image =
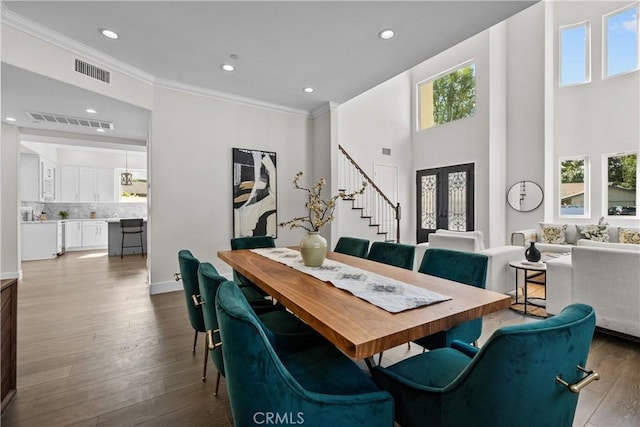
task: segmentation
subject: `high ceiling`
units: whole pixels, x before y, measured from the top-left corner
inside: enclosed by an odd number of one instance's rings
[[[302,112],[309,112],[330,102],[341,103],[416,65],[479,32],[530,6],[536,1],[475,1],[253,1],[61,1],[2,1],[4,16],[26,18],[26,23],[43,26],[98,51],[115,64],[125,64],[153,77],[154,82],[165,85],[186,85]],[[114,29],[121,37],[117,40],[109,40],[98,33],[101,28]],[[388,41],[380,39],[377,34],[384,28],[393,28],[397,35]],[[233,72],[222,71],[221,64],[231,64],[236,68]],[[5,78],[3,74],[3,116],[5,109]],[[37,111],[42,109],[36,104],[22,106]],[[303,87],[314,87],[314,93],[303,93]]]

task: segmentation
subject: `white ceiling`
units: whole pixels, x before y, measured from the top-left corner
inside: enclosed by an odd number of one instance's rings
[[[412,67],[529,6],[537,1],[476,1],[469,1],[210,1],[2,1],[4,15],[17,15],[77,41],[100,52],[115,63],[125,63],[165,85],[189,85],[302,112],[310,112],[331,102],[341,103]],[[87,108],[89,101],[101,106],[99,119],[116,121],[116,130],[109,135],[125,138],[139,139],[147,132],[145,111],[103,97],[16,69],[2,64],[2,117],[23,109],[79,116],[69,111]],[[98,33],[100,28],[108,28],[120,33],[120,40],[108,40]],[[397,34],[392,40],[382,40],[376,36],[383,28],[393,28]],[[220,70],[221,63],[232,63],[237,69],[231,73]],[[130,129],[127,117],[132,118],[144,119]],[[308,85],[316,91],[308,95],[301,90]],[[118,108],[127,113],[120,117]]]

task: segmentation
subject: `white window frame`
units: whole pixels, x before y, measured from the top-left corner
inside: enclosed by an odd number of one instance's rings
[[[121,177],[121,173],[125,172],[124,168],[115,168],[115,178],[117,183],[116,188],[116,195],[118,203],[147,203],[148,196],[130,200],[123,200],[122,195]],[[133,174],[134,178],[140,178],[140,176],[144,176],[144,179],[148,179],[147,170],[141,169],[134,169],[130,168],[125,171],[127,171]]]
[[[590,158],[586,155],[579,155],[575,156],[558,157],[558,173],[557,177],[558,191],[557,203],[558,209],[558,217],[563,218],[590,218],[591,201],[590,172]],[[573,215],[562,214],[562,195],[561,191],[562,179],[562,162],[573,160],[584,160],[584,210],[583,214]]]
[[[640,68],[640,2],[635,3],[616,10],[604,15],[602,19],[602,79],[604,80],[621,76],[638,71]],[[636,19],[637,49],[636,66],[634,69],[611,75],[608,75],[608,19],[613,16],[623,13],[632,8],[636,8]]]
[[[587,84],[591,82],[591,24],[589,20],[568,25],[560,26],[558,34],[558,44],[559,48],[558,55],[558,82],[560,87],[569,87]],[[581,82],[571,83],[566,84],[562,82],[562,71],[563,57],[562,34],[563,31],[585,26],[585,44],[584,48],[585,50],[585,80]]]
[[[640,218],[637,208],[638,203],[640,200],[640,185],[638,185],[638,178],[640,178],[640,162],[636,162],[636,216],[627,215],[623,216],[611,215],[608,212],[609,207],[608,182],[608,158],[616,156],[616,157],[635,154],[637,159],[640,159],[640,151],[624,151],[622,152],[604,153],[602,156],[602,216],[620,219],[636,219]]]

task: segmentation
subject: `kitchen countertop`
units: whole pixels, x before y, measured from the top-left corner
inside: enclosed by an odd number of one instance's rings
[[[54,223],[70,221],[105,221],[111,223],[119,223],[121,218],[115,218],[109,217],[111,218],[78,218],[56,219],[51,219],[40,221],[42,220],[28,221],[22,221],[23,224],[33,224],[50,223]],[[148,220],[145,218],[142,219],[146,222]]]

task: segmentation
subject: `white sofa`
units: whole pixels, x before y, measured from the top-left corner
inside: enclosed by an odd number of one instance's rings
[[[579,240],[583,240],[579,229],[579,225],[575,224],[567,224],[565,234],[566,244],[557,244],[543,243],[541,239],[541,228],[534,228],[516,231],[511,234],[511,245],[528,247],[530,242],[534,240],[536,248],[542,252],[563,252],[561,253],[571,252]],[[610,225],[606,227],[610,240],[607,244],[619,244],[619,227]],[[635,227],[630,229],[637,230]]]
[[[547,300],[546,309],[549,314],[557,314],[566,306],[573,303],[584,303],[590,305],[595,309],[597,326],[605,329],[640,338],[640,245],[603,243],[580,239],[570,254],[547,261],[546,296]]]
[[[416,246],[416,254],[414,266],[414,270],[418,269],[426,250],[433,248],[440,248],[472,252],[476,252],[488,256],[488,264],[486,285],[486,289],[502,293],[508,293],[515,289],[515,274],[514,270],[508,266],[509,262],[524,259],[524,248],[521,246],[504,246],[485,249],[483,238],[483,233],[480,231],[472,231],[464,232],[444,230],[436,230],[436,232],[429,235],[429,243],[421,243]]]

